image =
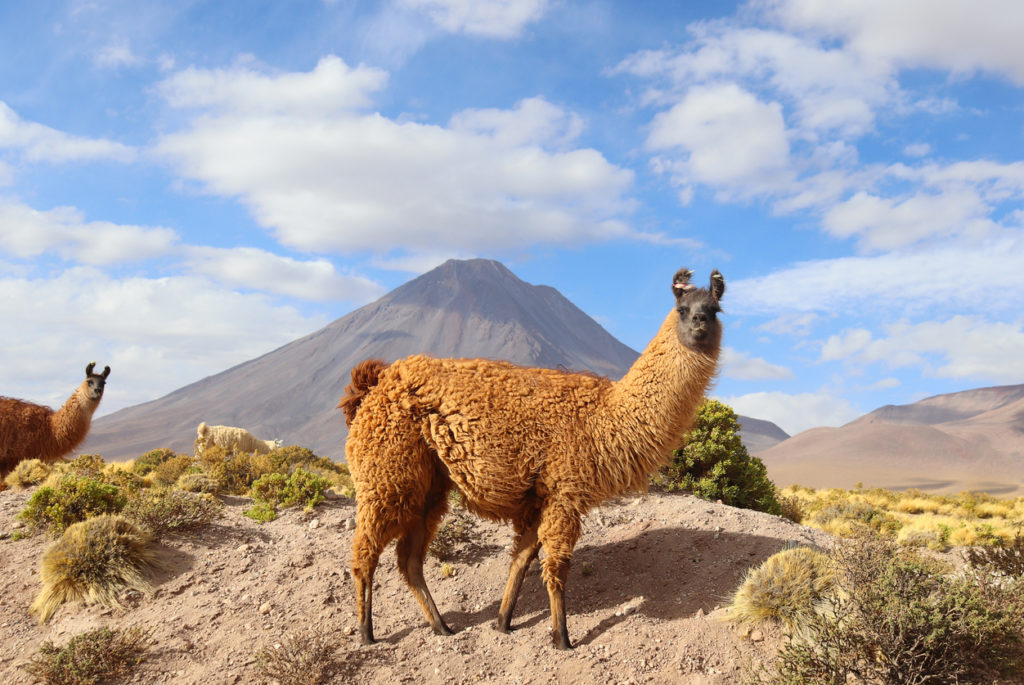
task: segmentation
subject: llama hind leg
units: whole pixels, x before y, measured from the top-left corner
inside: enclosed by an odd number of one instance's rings
[[[559,649],[571,649],[573,645],[569,639],[565,614],[564,591],[573,550],[582,530],[580,517],[570,506],[550,505],[542,514],[538,535],[546,554],[543,564],[542,576],[548,589],[552,622],[552,635],[554,646]]]
[[[365,528],[358,524],[353,542],[353,551],[352,574],[356,592],[360,635],[362,644],[367,645],[375,643],[372,621],[372,596],[373,578],[383,545],[376,544],[366,533]]]
[[[504,633],[509,632],[513,613],[525,575],[530,565],[539,552],[540,544],[538,537],[538,521],[532,521],[525,524],[516,523],[516,531],[508,580],[502,599],[496,626],[497,630]]]
[[[409,586],[432,628],[437,633],[443,635],[451,635],[455,632],[445,623],[438,610],[427,585],[423,573],[423,564],[431,541],[442,518],[448,507],[445,488],[434,486],[425,509],[424,516],[405,529],[396,546],[399,570]]]

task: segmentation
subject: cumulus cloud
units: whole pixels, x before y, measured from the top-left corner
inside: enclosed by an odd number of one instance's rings
[[[124,67],[129,67],[138,65],[141,61],[132,51],[129,42],[124,40],[119,40],[102,47],[93,54],[93,64],[102,69],[118,69]]]
[[[208,102],[211,109],[195,119],[189,129],[162,137],[156,150],[208,192],[242,199],[257,221],[288,246],[311,251],[371,251],[382,254],[398,249],[409,252],[480,251],[543,243],[566,244],[633,235],[624,218],[634,206],[626,194],[633,184],[633,172],[611,165],[596,149],[563,147],[575,135],[576,117],[538,99],[524,100],[508,111],[474,110],[454,115],[448,127],[389,119],[377,113],[329,112],[297,114],[219,107],[219,96],[189,90],[208,80],[195,70],[187,80],[176,81],[174,102]],[[233,72],[243,83],[259,82],[262,97],[275,99],[275,89],[281,81]],[[332,92],[346,72],[340,68],[312,82]],[[222,92],[233,92],[242,85],[216,77]]]
[[[830,337],[823,347],[821,357],[824,362],[837,360],[856,365],[880,364],[890,368],[918,366],[927,374],[935,377],[965,379],[1003,384],[1024,382],[1024,321],[1008,322],[993,322],[982,317],[958,315],[948,319],[915,323],[904,321],[886,326],[884,334],[878,337],[863,329],[848,330]]]
[[[850,50],[870,61],[892,63],[905,68],[937,68],[965,75],[980,71],[997,74],[1024,86],[1024,45],[1020,40],[1020,27],[1024,21],[1024,6],[1014,0],[979,0],[969,3],[952,0],[904,0],[900,2],[881,0],[834,0],[824,3],[813,0],[763,0],[754,4],[761,6],[785,28],[842,40]]]
[[[12,255],[21,258],[31,258],[53,251],[64,259],[81,264],[104,265],[149,259],[163,255],[178,242],[178,234],[171,229],[123,225],[97,221],[86,221],[79,210],[68,206],[40,212],[24,204],[0,204],[0,248]]]
[[[0,276],[0,315],[6,321],[19,321],[18,326],[0,326],[0,348],[19,363],[6,366],[4,393],[51,405],[60,404],[79,381],[85,364],[93,360],[112,366],[113,374],[100,412],[105,413],[154,398],[189,383],[265,353],[325,325],[321,317],[305,317],[290,307],[277,305],[265,295],[239,293],[197,276],[115,278],[93,267],[75,267],[49,277]],[[40,386],[38,378],[53,379],[53,386]]]
[[[368,278],[338,273],[332,263],[325,259],[300,261],[251,247],[229,248],[191,247],[185,250],[189,268],[194,273],[201,274],[227,285],[294,297],[309,301],[348,301],[363,304],[384,295],[383,287]]]
[[[138,154],[134,148],[114,141],[76,136],[65,133],[38,123],[25,121],[4,102],[0,102],[0,150],[7,149],[18,151],[26,161],[61,163],[81,161],[110,160],[120,162],[131,162]]]
[[[724,376],[735,379],[744,380],[785,380],[793,377],[793,373],[789,368],[771,363],[762,358],[750,357],[748,353],[727,347],[722,349],[721,360],[722,372]]]
[[[781,392],[760,392],[722,398],[722,401],[732,407],[737,413],[771,421],[791,435],[816,427],[825,426],[840,426],[864,414],[836,393],[826,390],[811,393],[788,394]]]
[[[510,39],[518,37],[527,25],[541,18],[548,8],[548,0],[398,0],[398,6],[425,13],[438,28],[448,33],[461,33],[489,38]]]

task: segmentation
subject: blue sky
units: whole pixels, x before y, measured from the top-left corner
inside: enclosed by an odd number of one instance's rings
[[[102,413],[146,401],[310,333],[453,256],[498,258],[526,281],[554,286],[626,344],[641,350],[671,306],[670,277],[681,265],[695,269],[701,283],[716,266],[726,275],[724,367],[713,393],[745,414],[772,420],[791,433],[819,425],[839,425],[879,406],[981,386],[1024,382],[1024,40],[1024,5],[1014,0],[872,0],[712,2],[576,2],[572,0],[398,0],[379,2],[44,1],[0,6],[0,392],[58,406],[91,360],[114,367]]]

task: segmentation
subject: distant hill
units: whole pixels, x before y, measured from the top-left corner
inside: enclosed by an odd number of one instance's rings
[[[418,353],[447,357],[481,357],[506,360],[525,365],[593,371],[617,380],[639,354],[616,339],[552,287],[527,284],[498,262],[476,259],[449,261],[321,329],[269,353],[179,389],[158,400],[126,408],[96,420],[81,451],[101,453],[107,459],[133,458],[153,448],[164,446],[190,453],[198,422],[242,426],[264,439],[275,438],[309,447],[321,455],[342,459],[346,430],[341,412],[335,409],[353,365],[370,356],[391,360]],[[777,441],[781,432],[776,425],[742,417],[745,440]]]
[[[945,492],[973,489],[996,494],[1024,494],[1024,384],[983,388],[935,396],[907,405],[881,407],[839,428],[817,428],[806,431],[758,453],[768,469],[769,476],[780,486],[796,483],[813,487],[852,487],[855,483],[899,489],[913,487]]]

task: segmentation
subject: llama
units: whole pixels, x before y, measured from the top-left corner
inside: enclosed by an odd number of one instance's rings
[[[89,430],[92,417],[102,398],[110,368],[106,366],[102,374],[94,374],[95,361],[85,368],[86,378],[59,410],[55,411],[48,407],[7,397],[0,397],[0,479],[13,470],[17,463],[25,459],[38,459],[45,463],[52,462],[69,453],[84,440]]]
[[[373,576],[382,550],[395,537],[398,567],[435,632],[451,635],[433,600],[423,576],[423,563],[430,542],[448,508],[447,494],[453,486],[461,492],[469,511],[492,520],[511,522],[515,533],[511,564],[495,627],[502,632],[510,631],[512,614],[526,571],[543,545],[542,577],[549,595],[553,643],[560,649],[572,648],[565,619],[564,591],[571,556],[582,529],[582,516],[602,501],[630,491],[646,491],[648,475],[669,461],[671,449],[679,447],[716,372],[721,336],[719,301],[726,287],[722,275],[715,269],[707,289],[689,284],[693,272],[683,268],[673,276],[674,307],[644,351],[621,381],[481,359],[441,359],[413,356],[386,366],[381,360],[367,360],[352,370],[352,381],[339,405],[351,427],[345,450],[357,493],[357,515],[352,564],[362,644],[373,644],[372,611]]]
[[[257,438],[244,428],[225,426],[208,426],[204,421],[197,427],[197,437],[195,441],[195,452],[197,456],[201,456],[206,447],[215,446],[234,451],[248,453],[267,453],[282,446],[283,442],[279,440],[262,440]]]

